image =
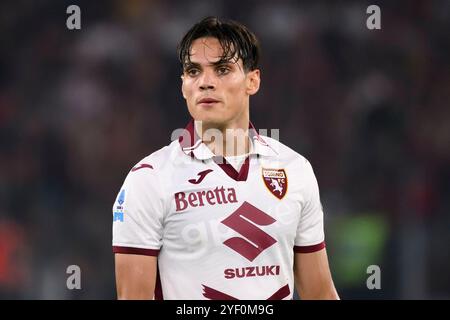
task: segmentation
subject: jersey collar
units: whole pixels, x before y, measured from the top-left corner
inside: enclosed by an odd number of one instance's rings
[[[204,160],[211,159],[216,157],[212,151],[205,145],[195,131],[193,118],[187,125],[183,133],[179,138],[179,142],[182,149],[184,153],[199,160]],[[250,154],[255,154],[263,156],[277,156],[278,154],[266,141],[263,137],[259,135],[253,124],[249,121],[249,136],[251,140],[250,149]]]

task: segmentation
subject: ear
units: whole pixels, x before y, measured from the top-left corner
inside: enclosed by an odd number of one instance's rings
[[[258,69],[254,69],[256,70],[249,71],[247,74],[247,86],[246,90],[247,94],[252,95],[256,94],[258,92],[260,85],[260,70]]]
[[[186,97],[184,87],[184,75],[181,75],[180,77],[182,81],[181,89],[182,91],[183,98],[186,99]]]

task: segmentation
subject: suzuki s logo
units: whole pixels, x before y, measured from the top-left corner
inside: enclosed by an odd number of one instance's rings
[[[238,209],[225,219],[222,223],[235,231],[245,238],[234,237],[222,242],[227,246],[246,258],[250,261],[252,261],[265,250],[277,242],[276,240],[256,226],[267,226],[277,221],[262,211],[245,201]]]

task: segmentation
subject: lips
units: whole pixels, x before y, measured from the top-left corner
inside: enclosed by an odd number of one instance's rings
[[[218,100],[211,98],[204,98],[198,101],[199,104],[204,103],[208,103],[206,104],[219,102]]]

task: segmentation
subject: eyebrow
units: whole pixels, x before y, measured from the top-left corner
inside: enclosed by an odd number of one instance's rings
[[[208,64],[208,65],[213,66],[219,66],[229,64],[234,64],[237,62],[233,63],[232,61],[223,59],[221,59],[215,62],[209,63]],[[190,61],[186,63],[184,69],[193,68],[191,67],[196,67],[198,68],[202,66],[198,63]]]

